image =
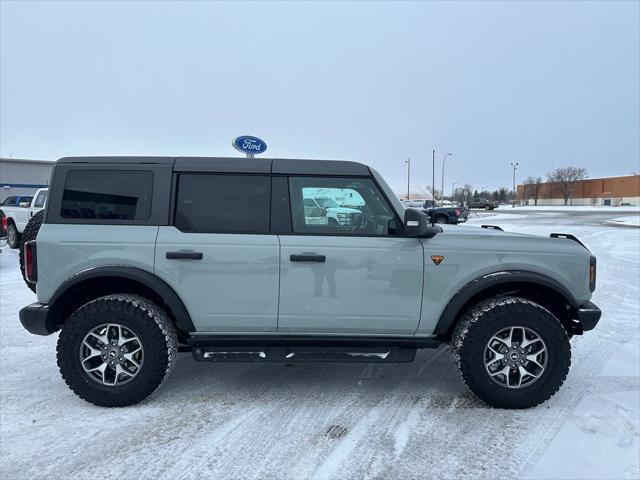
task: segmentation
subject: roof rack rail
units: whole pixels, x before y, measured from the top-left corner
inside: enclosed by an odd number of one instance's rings
[[[583,247],[588,250],[587,248],[578,238],[571,234],[557,233],[551,233],[549,238],[563,238],[574,241],[581,245]]]

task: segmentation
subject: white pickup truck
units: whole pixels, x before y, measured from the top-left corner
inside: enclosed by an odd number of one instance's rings
[[[10,248],[18,248],[21,235],[29,219],[36,213],[45,207],[48,194],[47,188],[37,190],[32,199],[30,204],[20,203],[19,206],[4,206],[0,207],[7,220],[3,219],[3,223],[6,222],[6,229],[7,243]]]

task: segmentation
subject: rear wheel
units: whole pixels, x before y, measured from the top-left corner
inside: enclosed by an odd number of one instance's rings
[[[58,365],[64,380],[74,393],[88,402],[102,406],[115,407],[131,405],[140,402],[154,392],[169,374],[175,363],[177,351],[177,337],[171,321],[163,310],[148,299],[134,295],[117,294],[99,298],[88,303],[72,314],[63,327],[58,340],[57,351]]]
[[[526,299],[517,297],[499,297],[482,302],[471,308],[459,323],[453,336],[452,344],[459,371],[466,385],[480,398],[492,406],[503,408],[529,408],[548,400],[559,388],[565,380],[569,370],[571,357],[569,339],[564,329],[556,317],[543,307]]]
[[[13,249],[18,248],[20,241],[20,234],[17,229],[16,225],[12,221],[7,228],[7,245]]]
[[[486,210],[490,210],[493,208],[489,205],[485,205],[484,209]]]
[[[441,215],[436,217],[436,223],[441,224],[447,224],[448,222],[448,220],[446,216],[443,216]]]

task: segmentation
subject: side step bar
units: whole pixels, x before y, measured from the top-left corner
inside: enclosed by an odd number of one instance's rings
[[[235,347],[231,346],[219,347],[197,346],[192,349],[193,356],[196,361],[211,362],[331,362],[358,363],[399,363],[410,362],[414,360],[417,349],[410,347],[354,347],[294,346]]]

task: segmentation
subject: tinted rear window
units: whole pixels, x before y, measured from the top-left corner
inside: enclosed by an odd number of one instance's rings
[[[121,170],[101,171],[97,170],[69,171],[65,181],[61,211],[61,218],[120,220],[144,220],[150,218],[151,203],[153,184],[153,175],[152,171]]]
[[[181,174],[178,181],[175,226],[183,231],[190,232],[253,233],[269,233],[270,185],[270,176],[249,175],[185,174]]]

